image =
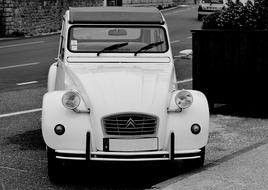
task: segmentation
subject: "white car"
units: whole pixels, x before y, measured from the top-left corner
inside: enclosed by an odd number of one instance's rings
[[[89,162],[98,161],[160,161],[189,160],[195,166],[202,166],[204,162],[205,148],[208,141],[209,125],[209,113],[207,100],[203,93],[198,91],[178,89],[167,26],[164,17],[156,8],[96,7],[92,8],[71,8],[66,13],[63,20],[58,57],[58,61],[50,66],[48,77],[48,92],[43,96],[42,119],[42,134],[47,147],[48,169],[49,177],[54,180],[59,177],[64,165],[64,160],[85,160]]]
[[[198,10],[198,20],[201,21],[203,17],[208,15],[214,12],[219,11],[224,7],[224,0],[200,0]]]

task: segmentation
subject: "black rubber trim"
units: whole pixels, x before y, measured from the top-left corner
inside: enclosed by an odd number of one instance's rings
[[[90,132],[87,132],[86,137],[86,160],[90,160],[90,150],[91,152],[90,148],[90,144],[91,140],[90,136]]]
[[[109,138],[103,138],[103,151],[105,152],[109,152]]]
[[[174,160],[175,152],[175,135],[173,131],[170,136],[170,160]]]

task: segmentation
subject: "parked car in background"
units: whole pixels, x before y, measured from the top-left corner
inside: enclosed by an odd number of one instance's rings
[[[97,161],[165,161],[184,160],[193,166],[198,167],[204,165],[205,147],[208,141],[209,125],[209,113],[207,100],[204,94],[198,91],[179,89],[176,82],[176,76],[167,25],[163,16],[159,10],[155,8],[98,7],[89,8],[71,8],[66,13],[63,20],[58,57],[58,61],[50,66],[48,77],[48,92],[43,96],[42,119],[42,133],[46,146],[48,162],[48,172],[50,179],[54,180],[63,177],[64,161],[69,160],[84,160],[88,164]]]
[[[217,11],[221,10],[224,6],[224,0],[200,0],[198,10],[198,20],[201,21],[203,17],[208,15],[216,11]]]

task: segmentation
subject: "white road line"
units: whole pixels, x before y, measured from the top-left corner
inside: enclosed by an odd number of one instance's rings
[[[172,43],[170,44],[177,43],[181,42],[181,40],[175,40],[170,42]]]
[[[0,165],[0,169],[5,169],[17,171],[24,172],[29,172],[27,170],[23,170],[9,167],[1,166]],[[2,183],[2,185],[3,185],[3,184]]]
[[[19,46],[30,45],[35,44],[44,43],[44,41],[34,41],[36,42],[31,42],[18,44],[14,44],[10,45],[0,46],[0,49],[4,48],[15,47]]]
[[[30,82],[17,83],[16,82],[16,86],[17,84],[18,86],[31,84],[38,83],[38,81],[28,81]]]
[[[8,117],[12,116],[25,114],[30,113],[38,112],[42,110],[42,108],[38,108],[36,109],[28,110],[16,112],[4,114],[0,115],[0,118]]]
[[[182,80],[177,82],[177,84],[180,84],[190,82],[194,79],[190,78],[188,79]]]
[[[184,12],[189,10],[190,9],[192,8],[190,7],[185,9],[175,11],[173,12],[168,13],[164,13],[164,16],[167,16],[172,15],[178,13]]]
[[[178,58],[182,57],[182,55],[176,55],[173,57]]]
[[[40,64],[39,62],[35,62],[33,63],[29,63],[17,65],[8,66],[2,67],[0,67],[0,70],[8,69],[13,68],[27,66],[35,65]]]

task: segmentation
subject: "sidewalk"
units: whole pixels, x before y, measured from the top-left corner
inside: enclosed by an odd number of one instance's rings
[[[264,190],[268,189],[268,145],[266,140],[266,144],[262,145],[257,148],[251,150],[218,165],[216,164],[215,166],[206,168],[205,170],[194,174],[180,180],[172,184],[162,185],[162,187],[157,185],[153,187],[154,189],[175,190],[224,190],[228,189],[237,190]]]

